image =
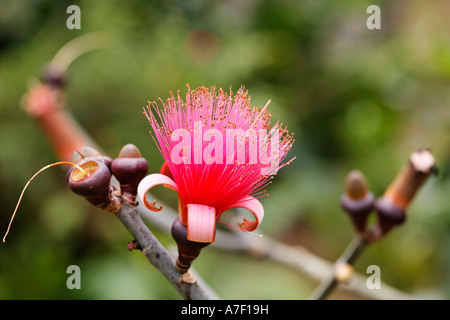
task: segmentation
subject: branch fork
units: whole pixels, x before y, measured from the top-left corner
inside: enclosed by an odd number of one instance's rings
[[[217,299],[216,295],[205,289],[197,283],[193,273],[189,271],[190,264],[188,260],[199,255],[199,249],[195,254],[192,250],[186,255],[186,243],[182,241],[183,234],[175,230],[172,234],[179,235],[175,239],[179,245],[179,257],[175,260],[156,238],[142,221],[136,209],[137,205],[136,197],[138,184],[147,173],[148,167],[147,161],[141,157],[139,150],[133,145],[129,144],[123,147],[117,159],[107,161],[101,154],[90,148],[75,152],[73,158],[84,171],[84,173],[77,168],[69,171],[67,176],[69,185],[72,191],[85,198],[93,205],[107,212],[114,214],[124,225],[133,236],[135,240],[127,244],[127,250],[139,250],[146,256],[150,263],[160,271],[180,293],[186,299]],[[120,191],[111,185],[112,175],[120,182]],[[197,243],[193,245],[188,243],[187,247],[198,247]],[[199,247],[203,247],[207,244],[201,243]]]
[[[338,283],[347,283],[351,277],[354,262],[369,244],[380,240],[394,228],[404,223],[406,219],[406,210],[419,189],[431,174],[437,174],[434,157],[429,149],[418,149],[411,154],[408,162],[401,170],[388,187],[382,197],[375,200],[373,194],[369,191],[365,177],[360,171],[352,171],[347,175],[344,194],[341,199],[341,205],[351,219],[357,235],[334,265],[334,273],[328,278],[321,282],[312,295],[311,299],[318,300],[325,299]],[[375,210],[378,218],[377,223],[373,226],[367,225],[369,214]]]

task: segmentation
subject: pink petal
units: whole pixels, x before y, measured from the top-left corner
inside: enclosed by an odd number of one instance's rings
[[[220,209],[220,213],[218,214],[217,219],[219,219],[220,215],[224,212],[230,209],[235,208],[243,208],[249,210],[255,217],[256,221],[251,221],[243,218],[243,222],[238,224],[239,228],[249,232],[254,231],[259,225],[263,219],[264,215],[264,209],[261,203],[255,198],[249,196],[239,201]]]
[[[162,174],[151,174],[142,179],[138,186],[138,194],[139,198],[145,205],[149,209],[153,211],[158,211],[162,210],[162,207],[158,208],[155,205],[157,201],[149,202],[146,199],[146,195],[153,186],[162,185],[178,192],[178,187],[176,183],[171,179],[167,176]]]
[[[214,242],[215,235],[216,212],[215,208],[204,205],[194,204],[187,204],[187,239],[191,241],[199,242],[208,243]]]

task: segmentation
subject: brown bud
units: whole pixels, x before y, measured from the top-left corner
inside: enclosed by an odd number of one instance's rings
[[[354,200],[360,200],[364,198],[369,190],[368,191],[368,186],[367,181],[365,177],[361,171],[357,170],[352,170],[346,177],[345,185],[346,193],[348,197]]]
[[[135,145],[131,144],[126,144],[121,150],[119,154],[119,157],[122,158],[140,158],[141,156],[141,154],[139,150]]]
[[[408,162],[399,173],[388,187],[382,197],[376,201],[375,206],[378,214],[379,222],[380,236],[384,235],[395,226],[402,224],[406,219],[406,210],[419,188],[425,182],[429,175],[436,172],[435,161],[433,156],[429,150],[425,149],[419,149],[412,153]]]
[[[85,163],[91,160],[94,161],[100,161],[104,163],[108,168],[109,171],[110,169],[112,160],[110,157],[101,155],[102,154],[93,148],[88,146],[82,146],[81,151],[79,150],[75,150],[72,156],[72,162],[76,164],[83,163]],[[72,167],[68,170],[66,178],[69,179],[70,176],[75,168],[73,167]]]
[[[119,153],[119,157],[113,160],[111,164],[111,170],[113,174],[117,179],[119,181],[122,195],[130,202],[134,204],[139,183],[145,176],[148,170],[148,164],[146,159],[142,158],[139,149],[135,146],[131,144],[125,145]]]
[[[106,164],[100,160],[92,160],[92,158],[86,158],[78,164],[87,174],[87,175],[77,169],[72,170],[72,171],[68,178],[69,186],[73,192],[83,197],[95,206],[111,213],[116,213],[120,208],[120,202],[114,197],[112,188],[110,185],[111,174]]]
[[[420,186],[425,182],[429,175],[436,172],[435,161],[433,156],[429,150],[425,149],[419,149],[411,154],[409,161],[399,173],[386,190],[383,196],[384,198],[400,209],[405,210],[409,205]]]
[[[134,241],[128,242],[127,247],[127,248],[129,251],[136,250],[140,250],[142,249],[138,241],[136,240],[132,240]]]
[[[377,212],[378,216],[378,220],[379,234],[375,235],[378,237],[383,236],[391,230],[395,226],[402,224],[406,219],[406,211],[392,203],[391,201],[381,196],[375,203],[375,208]]]
[[[347,175],[345,185],[345,192],[341,198],[341,206],[349,215],[356,229],[360,233],[364,233],[366,230],[368,217],[373,208],[374,198],[373,194],[368,189],[366,180],[363,174],[357,170],[353,170]]]

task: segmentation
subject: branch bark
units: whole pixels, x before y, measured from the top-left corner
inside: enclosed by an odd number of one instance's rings
[[[140,217],[135,207],[131,206],[123,202],[121,209],[115,215],[123,224],[138,242],[141,248],[142,253],[147,257],[148,261],[162,273],[176,290],[182,295],[184,299],[195,300],[215,300],[220,298],[210,289],[204,284],[200,284],[198,280],[193,283],[187,283],[182,280],[182,275],[175,269],[175,260],[170,254],[162,245],[144,223]]]
[[[411,154],[408,162],[387,188],[383,196],[373,204],[378,216],[378,224],[371,228],[362,227],[358,230],[361,235],[355,238],[334,265],[334,270],[327,279],[323,280],[313,293],[311,299],[320,300],[325,299],[330,292],[335,288],[339,281],[338,276],[335,271],[343,264],[351,269],[355,260],[364,250],[369,243],[375,242],[383,237],[394,227],[402,224],[406,218],[406,209],[419,189],[430,175],[436,172],[435,161],[431,152],[427,149],[420,149],[415,151]],[[350,214],[349,207],[344,207]]]
[[[209,250],[214,249],[228,251],[247,255],[255,259],[274,261],[293,270],[306,277],[315,281],[320,282],[327,280],[329,275],[333,273],[334,265],[329,261],[320,257],[301,246],[291,246],[280,242],[266,235],[262,237],[253,237],[239,232],[216,230],[216,240],[209,248]],[[339,286],[342,291],[365,299],[382,300],[413,300],[417,298],[401,291],[383,282],[380,290],[369,290],[366,285],[367,276],[361,274],[355,273],[350,282]],[[158,204],[164,206],[164,213],[150,213],[144,208],[140,206],[136,208],[144,221],[161,230],[170,230],[172,220],[176,217],[177,213],[168,206],[159,201]],[[353,261],[357,257],[352,257]]]
[[[312,300],[321,300],[325,299],[328,295],[336,286],[339,282],[336,276],[334,270],[342,264],[347,264],[352,266],[357,258],[364,250],[369,242],[365,239],[361,238],[358,235],[349,245],[342,255],[336,262],[333,267],[333,272],[329,272],[330,276],[324,279],[315,290],[310,298]]]

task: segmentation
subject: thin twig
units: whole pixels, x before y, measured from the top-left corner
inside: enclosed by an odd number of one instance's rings
[[[333,269],[339,265],[343,263],[353,265],[358,256],[362,253],[364,249],[367,245],[368,241],[358,236],[356,236],[336,262]],[[328,295],[336,286],[339,283],[333,271],[329,277],[324,279],[315,290],[310,298],[312,300],[321,300],[325,299]]]
[[[239,253],[249,256],[255,259],[274,261],[293,270],[306,277],[319,282],[325,281],[327,276],[333,272],[334,266],[331,262],[318,256],[301,246],[293,246],[282,243],[266,235],[262,237],[253,237],[244,233],[231,231],[229,232],[217,229],[216,232],[216,240],[208,249],[216,249]],[[369,290],[366,285],[367,275],[355,273],[351,281],[347,284],[340,286],[340,290],[366,299],[383,300],[411,300],[416,298],[410,295],[390,286],[386,283],[382,282],[381,289],[373,290]],[[160,205],[164,206],[164,213],[151,213],[141,205],[136,208],[144,221],[163,231],[170,230],[171,224],[177,213],[159,200]],[[353,257],[353,262],[356,258],[357,257]]]
[[[199,284],[198,278],[194,283],[187,283],[181,280],[181,274],[175,269],[175,260],[170,254],[162,245],[142,221],[135,207],[123,203],[121,209],[115,214],[133,236],[138,242],[142,251],[152,265],[156,267],[168,280],[175,289],[182,295],[184,299],[195,300],[209,300],[220,299],[215,293],[204,285]]]

